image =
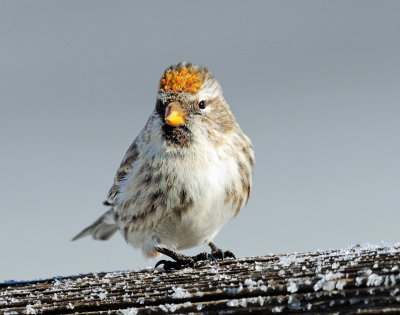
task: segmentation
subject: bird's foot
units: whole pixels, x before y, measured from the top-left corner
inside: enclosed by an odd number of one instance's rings
[[[191,257],[185,257],[185,258],[174,261],[166,260],[161,260],[156,263],[155,268],[156,268],[161,265],[163,265],[163,269],[166,271],[174,270],[178,270],[189,267],[193,268],[195,263],[194,259]]]
[[[185,256],[182,256],[182,258],[175,261],[161,260],[156,263],[155,267],[156,269],[159,265],[163,265],[164,270],[177,270],[182,269],[188,267],[194,267],[195,263],[203,261],[207,261],[212,260],[212,256],[208,253],[204,252],[197,255],[189,257]]]
[[[157,251],[163,254],[168,256],[173,259],[173,261],[165,260],[161,260],[156,263],[155,268],[163,264],[163,269],[167,271],[172,270],[178,270],[189,267],[194,268],[196,263],[202,261],[211,261],[215,262],[229,258],[236,258],[234,254],[230,251],[223,251],[212,243],[208,243],[211,249],[211,254],[204,252],[194,256],[186,256],[175,252],[165,248],[157,248]]]
[[[208,245],[210,246],[211,250],[211,259],[214,261],[223,260],[227,258],[231,258],[235,259],[236,258],[234,254],[229,250],[225,251],[223,251],[213,243],[211,241]]]
[[[223,251],[220,249],[216,251],[212,251],[210,257],[211,255],[211,259],[215,261],[223,260],[227,258],[231,258],[235,259],[236,258],[234,254],[229,250],[225,251]]]
[[[155,267],[156,269],[159,265],[163,265],[164,270],[170,270],[174,269],[177,270],[182,269],[187,267],[191,267],[193,268],[195,263],[194,259],[192,257],[183,255],[173,251],[166,248],[161,248],[161,247],[156,249],[159,253],[163,254],[173,259],[175,261],[161,260],[156,263]]]
[[[190,257],[194,260],[195,263],[202,261],[209,261],[211,259],[211,255],[209,253],[205,252],[199,254],[195,256]]]

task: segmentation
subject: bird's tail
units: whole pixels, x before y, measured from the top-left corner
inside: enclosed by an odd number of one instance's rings
[[[83,230],[72,239],[72,241],[79,239],[88,235],[92,235],[93,239],[100,240],[106,240],[110,238],[118,229],[115,219],[115,212],[111,209],[105,213],[92,224]]]

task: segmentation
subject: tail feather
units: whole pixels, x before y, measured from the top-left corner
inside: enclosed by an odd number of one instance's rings
[[[115,221],[115,215],[113,209],[111,209],[105,213],[99,218],[91,225],[87,227],[74,237],[72,241],[82,238],[89,235],[92,235],[93,239],[100,240],[106,240],[110,238],[118,229],[118,227]]]

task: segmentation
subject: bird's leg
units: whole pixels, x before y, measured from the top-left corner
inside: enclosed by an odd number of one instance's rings
[[[174,259],[174,261],[162,260],[158,261],[155,266],[155,268],[160,265],[163,265],[165,271],[166,270],[177,269],[181,269],[187,267],[194,267],[195,260],[191,257],[180,254],[165,248],[157,247],[156,250],[160,253],[165,255],[173,259]]]
[[[223,260],[226,258],[236,258],[234,254],[229,250],[225,251],[223,251],[214,244],[215,243],[210,242],[208,244],[211,249],[211,259],[216,260]]]

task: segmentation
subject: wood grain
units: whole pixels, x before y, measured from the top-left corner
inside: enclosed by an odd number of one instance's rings
[[[0,284],[0,314],[65,314],[69,313],[82,314],[118,314],[183,313],[247,313],[251,311],[257,313],[304,313],[369,314],[376,313],[395,314],[400,313],[400,244],[388,246],[357,246],[347,249],[283,255],[271,255],[222,261],[218,263],[199,262],[195,268],[169,272],[151,269],[133,272],[122,272],[91,274],[39,281],[7,283]]]

